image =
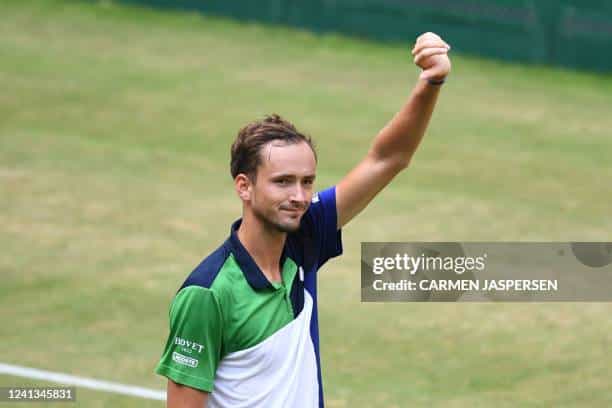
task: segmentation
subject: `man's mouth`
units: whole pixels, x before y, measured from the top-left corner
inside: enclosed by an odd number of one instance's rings
[[[303,212],[304,210],[301,208],[281,208],[281,211],[284,211],[288,213],[295,214],[299,214]]]

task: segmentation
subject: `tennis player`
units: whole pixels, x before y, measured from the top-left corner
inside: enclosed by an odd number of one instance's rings
[[[442,85],[450,71],[449,45],[434,33],[425,33],[418,38],[412,52],[415,62],[423,71],[407,102],[375,138],[370,150],[360,163],[335,186],[316,193],[314,187],[317,158],[311,139],[279,116],[274,114],[241,129],[231,149],[231,170],[236,192],[243,205],[242,218],[233,223],[227,240],[199,264],[183,283],[173,300],[170,311],[170,333],[156,372],[168,378],[167,407],[324,407],[321,372],[317,308],[317,271],[328,260],[342,253],[341,228],[359,213],[399,172],[407,167],[425,132]]]

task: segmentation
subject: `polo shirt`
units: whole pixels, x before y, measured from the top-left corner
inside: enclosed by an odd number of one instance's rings
[[[232,224],[229,238],[216,250],[203,260],[187,278],[173,299],[170,310],[170,333],[156,372],[180,384],[210,393],[208,407],[324,407],[321,371],[317,308],[317,270],[329,259],[342,253],[341,231],[337,229],[337,216],[335,186],[315,194],[296,232],[288,234],[280,260],[282,282],[270,282],[238,239],[237,234],[241,219]]]

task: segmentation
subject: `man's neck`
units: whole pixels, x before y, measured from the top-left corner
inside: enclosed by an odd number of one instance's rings
[[[264,227],[261,222],[253,217],[245,214],[241,224],[237,231],[237,235],[240,241],[269,281],[274,282],[278,282],[282,281],[280,259],[286,239],[286,233],[271,230]]]

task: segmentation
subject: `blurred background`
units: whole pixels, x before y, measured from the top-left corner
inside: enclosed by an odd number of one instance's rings
[[[432,31],[451,39],[456,50],[467,53],[514,61],[542,63],[607,72],[612,71],[612,56],[602,51],[612,45],[612,2],[601,0],[564,0],[560,1],[548,0],[403,0],[313,0],[309,1],[265,0],[256,2],[247,0],[224,1],[220,0],[199,1],[195,0],[124,0],[124,2],[151,6],[201,11],[208,14],[229,17],[243,21],[252,21],[296,27],[319,33],[333,32],[371,39],[404,43],[423,32]]]
[[[328,407],[378,406],[387,407],[424,406],[466,407],[565,406],[606,407],[612,404],[610,303],[471,303],[433,303],[373,304],[360,302],[360,242],[366,241],[612,241],[612,161],[612,54],[612,5],[602,1],[281,1],[132,1],[4,0],[0,11],[0,362],[162,390],[166,380],[152,374],[168,333],[168,308],[173,295],[190,271],[228,235],[230,223],[241,215],[229,172],[229,147],[241,125],[275,111],[315,138],[319,153],[317,189],[333,185],[365,155],[372,139],[405,101],[419,74],[409,53],[417,34],[434,30],[452,45],[453,72],[444,87],[426,138],[411,165],[344,232],[344,255],[319,271],[319,305],[324,387]],[[163,402],[79,388],[77,406],[163,406]],[[0,386],[51,384],[0,373]]]

